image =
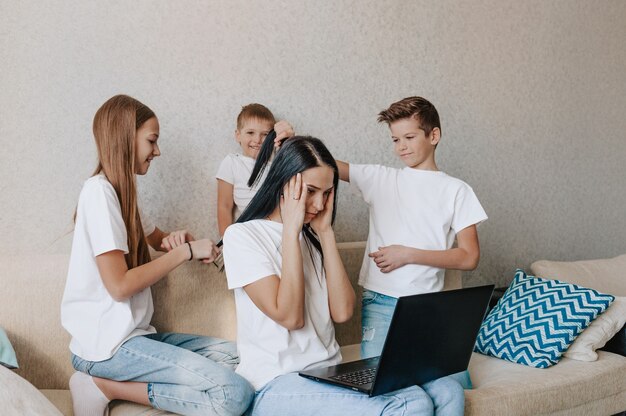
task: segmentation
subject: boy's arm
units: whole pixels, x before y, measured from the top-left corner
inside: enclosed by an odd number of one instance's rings
[[[217,216],[218,228],[220,236],[223,236],[227,227],[233,223],[233,208],[234,206],[233,185],[221,179],[217,179],[218,185],[217,194],[218,192],[217,203]]]
[[[277,150],[281,146],[284,139],[288,137],[293,137],[295,134],[290,124],[285,121],[281,121],[275,125],[274,128],[277,134],[276,138],[274,140],[274,145]],[[347,182],[350,182],[349,177],[349,163],[344,162],[339,160],[335,160],[338,166],[340,180]],[[281,126],[281,132],[279,135],[279,126]]]
[[[472,270],[476,268],[478,264],[480,256],[480,250],[476,225],[472,225],[460,231],[457,235],[457,243],[458,247],[445,250],[425,250],[399,245],[394,245],[383,247],[379,247],[378,251],[368,254],[381,270],[381,272],[386,273],[408,264],[420,264],[445,269]]]
[[[336,160],[336,162],[338,166],[339,173],[339,177],[342,181],[349,182],[350,182],[349,171],[349,163],[338,160]]]

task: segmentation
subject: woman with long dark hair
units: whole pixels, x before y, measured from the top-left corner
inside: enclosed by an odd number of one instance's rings
[[[298,377],[297,371],[336,364],[341,361],[340,349],[335,337],[333,322],[345,322],[352,317],[355,301],[355,295],[338,252],[333,229],[338,172],[334,158],[320,140],[312,137],[295,137],[286,140],[275,156],[266,178],[257,193],[236,223],[227,228],[224,238],[224,258],[229,287],[234,290],[237,309],[239,364],[237,372],[248,380],[256,390],[256,396],[248,413],[254,415],[329,415],[432,414],[432,403],[423,390],[415,386],[372,398],[360,393]],[[272,147],[273,138],[269,134],[263,146]]]

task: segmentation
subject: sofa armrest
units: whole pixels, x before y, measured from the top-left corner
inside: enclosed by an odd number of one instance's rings
[[[626,357],[626,325],[616,334],[610,339],[604,347],[599,349],[609,352],[618,354]]]

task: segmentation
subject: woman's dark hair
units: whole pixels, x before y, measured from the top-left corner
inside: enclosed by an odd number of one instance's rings
[[[337,165],[333,157],[321,140],[308,136],[295,136],[284,141],[272,162],[267,176],[247,207],[236,222],[240,223],[256,219],[264,219],[270,215],[280,203],[281,196],[284,187],[293,176],[308,169],[323,166],[329,166],[333,171],[333,186],[335,190],[333,203],[332,222],[334,223],[336,211],[337,189],[339,177]],[[256,163],[249,183],[254,183],[261,174],[269,161],[268,157],[264,162],[261,158],[264,148],[268,145],[270,149],[270,156],[275,135],[268,134],[264,142]],[[307,240],[322,254],[320,243],[315,233],[309,224],[305,224],[302,230]],[[256,165],[260,165],[258,170]]]
[[[258,154],[250,177],[247,184],[250,188],[254,186],[262,176],[262,174],[270,160],[274,150],[274,140],[276,137],[276,132],[272,129],[266,136],[263,142]],[[281,142],[284,142],[284,138]]]

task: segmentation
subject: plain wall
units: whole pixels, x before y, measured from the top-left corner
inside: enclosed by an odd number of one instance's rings
[[[90,126],[96,109],[113,94],[126,93],[146,103],[159,115],[162,156],[154,161],[148,175],[139,180],[144,209],[165,230],[188,228],[197,236],[217,237],[215,171],[225,154],[239,150],[233,138],[236,116],[243,104],[260,101],[294,125],[297,132],[321,137],[337,158],[353,162],[402,166],[393,155],[387,127],[376,123],[376,114],[394,101],[410,95],[422,95],[434,103],[441,114],[443,137],[436,154],[440,169],[471,184],[490,217],[479,229],[483,257],[477,270],[465,274],[465,286],[488,282],[508,284],[516,267],[526,268],[537,259],[570,260],[609,257],[626,252],[626,2],[569,0],[499,1],[221,1],[0,1],[0,231],[0,251],[33,255],[70,251],[72,216],[82,184],[96,166],[96,153]],[[356,191],[345,185],[339,190],[338,241],[358,241],[367,237],[367,208]]]

